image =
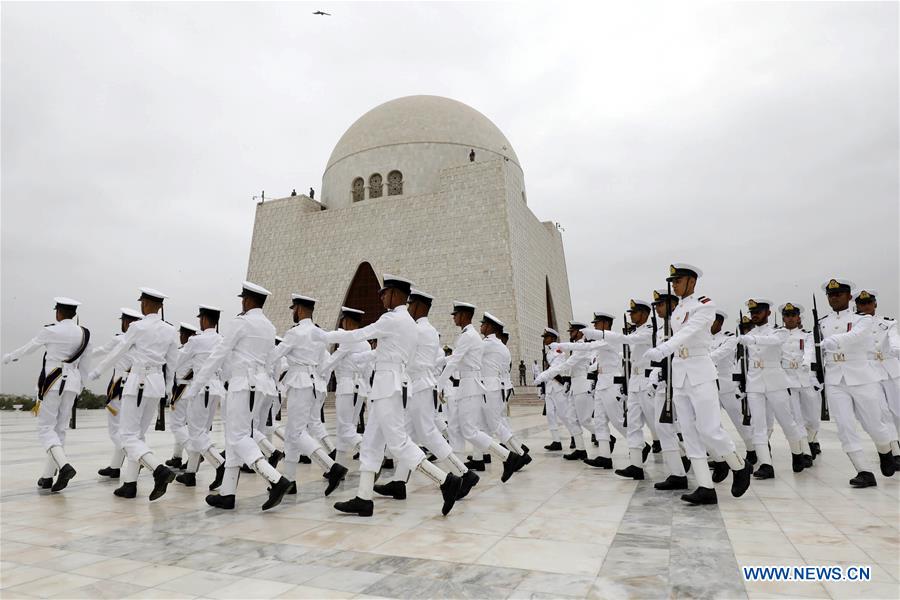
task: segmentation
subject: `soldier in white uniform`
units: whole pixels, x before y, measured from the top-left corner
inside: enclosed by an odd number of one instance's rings
[[[41,348],[45,349],[41,374],[39,378],[36,409],[38,418],[38,437],[48,456],[42,476],[38,481],[38,487],[56,492],[62,491],[77,472],[68,461],[64,448],[66,433],[75,399],[82,389],[83,374],[87,371],[89,355],[90,331],[74,322],[79,301],[59,296],[54,300],[56,322],[46,326],[28,343],[3,357],[3,365],[12,362]],[[54,483],[53,478],[58,469],[58,476]]]
[[[641,299],[630,299],[629,311],[634,330],[627,334],[606,330],[585,330],[585,337],[590,340],[603,340],[615,347],[628,344],[631,354],[631,372],[628,383],[627,416],[627,435],[630,463],[628,467],[616,470],[617,475],[638,480],[643,479],[643,465],[651,450],[651,446],[645,442],[643,428],[646,424],[654,439],[659,439],[655,429],[658,416],[655,412],[655,398],[647,393],[650,383],[647,375],[650,371],[651,363],[642,356],[652,345],[653,328],[649,320],[652,303]]]
[[[187,461],[183,461],[183,453],[187,448],[189,437],[187,425],[187,402],[180,401],[184,391],[189,383],[193,373],[188,370],[180,371],[176,367],[175,384],[173,388],[170,405],[171,409],[170,426],[174,440],[172,458],[163,463],[174,469],[184,469]],[[192,336],[197,333],[196,327],[188,323],[183,322],[179,323],[180,351]]]
[[[818,326],[822,335],[821,349],[824,355],[825,389],[831,414],[836,423],[843,450],[847,453],[858,473],[850,482],[850,486],[859,488],[876,486],[877,482],[863,451],[856,428],[857,418],[873,441],[879,455],[881,472],[887,478],[895,473],[895,464],[891,453],[892,431],[882,419],[883,393],[879,375],[869,360],[871,349],[874,318],[866,314],[853,313],[849,306],[854,284],[846,279],[833,278],[822,285],[832,311],[819,319]]]
[[[563,450],[558,430],[559,420],[557,414],[557,396],[564,392],[564,384],[555,379],[543,384],[534,383],[542,371],[536,364],[533,370],[533,383],[539,386],[540,394],[544,402],[544,412],[546,417],[551,438],[551,443],[543,447],[546,451],[559,451]],[[559,333],[554,329],[547,326],[542,333],[543,365],[544,369],[550,368],[551,360],[563,360],[566,358],[559,352],[549,350],[549,344],[559,341]]]
[[[101,373],[114,366],[126,353],[130,353],[133,363],[123,393],[120,415],[120,434],[127,457],[124,470],[121,477],[123,484],[113,493],[118,497],[135,499],[137,491],[137,481],[140,465],[153,472],[154,487],[149,497],[151,501],[161,497],[175,477],[174,473],[159,461],[145,441],[145,435],[151,424],[160,401],[166,397],[173,384],[178,350],[178,334],[174,327],[162,319],[160,313],[167,295],[150,288],[141,288],[139,300],[141,304],[142,319],[131,324],[118,345],[91,371],[90,380],[96,380]]]
[[[221,370],[222,381],[228,383],[224,409],[226,453],[222,481],[218,494],[211,494],[206,497],[207,505],[228,510],[235,508],[235,498],[241,465],[247,464],[259,475],[270,483],[268,500],[261,506],[264,511],[279,505],[292,483],[267,462],[254,438],[254,411],[257,395],[274,395],[276,391],[271,369],[265,363],[274,346],[275,328],[263,313],[262,308],[271,292],[246,280],[242,285],[242,313],[233,319],[223,338],[218,341],[195,375],[186,393],[188,397],[200,395]]]
[[[792,469],[796,474],[813,465],[812,457],[805,431],[794,419],[789,391],[790,382],[783,366],[782,349],[791,333],[787,329],[774,327],[769,321],[771,301],[765,298],[756,297],[746,301],[754,327],[752,331],[739,337],[738,341],[748,352],[746,389],[748,396],[754,447],[757,453],[759,465],[753,475],[758,479],[769,479],[775,477],[769,448],[768,415],[772,414],[782,428],[791,448],[792,458]]]
[[[331,447],[320,418],[319,396],[326,394],[326,384],[321,371],[329,356],[322,337],[323,333],[311,320],[316,300],[300,294],[292,294],[292,312],[295,325],[285,333],[283,341],[270,352],[267,362],[270,371],[284,357],[288,363],[288,370],[280,385],[287,402],[287,417],[284,432],[285,462],[282,473],[292,483],[288,493],[296,494],[296,469],[301,455],[308,456],[324,469],[329,483],[324,494],[329,496],[346,474],[347,468],[334,461]]]
[[[710,356],[717,368],[718,380],[718,391],[720,404],[732,423],[745,445],[746,453],[745,460],[752,465],[757,462],[756,452],[753,445],[752,428],[747,425],[743,425],[743,417],[740,391],[734,378],[737,346],[737,338],[733,332],[723,330],[723,326],[729,315],[723,311],[717,309],[714,322],[711,327],[712,341]]]
[[[456,325],[462,329],[457,339],[453,353],[448,359],[440,377],[439,388],[444,389],[449,388],[451,377],[458,376],[460,383],[453,385],[453,395],[457,404],[455,424],[451,418],[450,428],[458,427],[463,438],[472,445],[476,452],[483,454],[489,451],[503,461],[502,482],[506,482],[525,462],[520,445],[519,450],[505,448],[498,443],[482,430],[484,397],[485,390],[481,380],[481,370],[484,346],[482,339],[471,323],[474,314],[475,306],[467,302],[454,301],[452,314]],[[470,464],[478,470],[484,470],[483,461],[473,460]]]
[[[176,476],[176,481],[190,487],[196,486],[196,474],[199,468],[201,455],[216,471],[215,480],[209,486],[209,490],[215,490],[221,485],[225,469],[224,458],[211,439],[210,431],[216,410],[225,397],[226,391],[218,373],[214,373],[197,395],[189,396],[183,393],[179,402],[186,404],[186,426],[188,433],[188,440],[187,444],[188,456],[185,472]],[[200,333],[189,338],[180,351],[175,372],[192,375],[184,382],[189,386],[194,373],[198,372],[222,338],[218,331],[218,324],[221,312],[219,308],[208,305],[200,305],[198,315],[200,327]]]
[[[814,377],[810,368],[813,357],[814,342],[811,333],[802,329],[802,320],[803,306],[797,303],[788,302],[779,307],[784,328],[788,332],[788,336],[782,348],[782,364],[789,380],[792,411],[796,421],[806,432],[811,454],[813,460],[821,452],[817,437],[820,425],[821,405],[821,398],[814,385]]]
[[[883,420],[892,430],[895,440],[892,444],[892,451],[897,468],[900,468],[900,448],[896,442],[897,434],[900,429],[900,360],[890,352],[890,340],[891,336],[898,337],[896,321],[892,318],[876,315],[878,290],[867,288],[858,291],[855,295],[855,302],[857,311],[872,316],[874,321],[872,329],[872,347],[869,353],[869,358],[874,368],[878,371],[882,387],[884,392],[885,404],[883,408]]]
[[[414,444],[406,433],[403,403],[403,373],[414,357],[418,336],[418,329],[406,306],[412,286],[410,280],[385,273],[379,294],[383,305],[387,311],[374,323],[356,330],[322,333],[327,343],[348,344],[364,340],[377,340],[373,381],[369,396],[369,415],[360,450],[360,480],[357,496],[350,500],[334,504],[337,511],[370,517],[374,512],[373,493],[375,477],[383,462],[385,447],[389,448],[393,457],[399,461],[401,468],[418,469],[440,487],[443,500],[442,514],[447,515],[455,503],[461,489],[462,479],[453,473],[446,473],[425,459],[424,453]]]
[[[672,338],[645,353],[644,361],[658,361],[666,356],[674,354],[672,361],[672,380],[674,408],[698,485],[693,493],[682,495],[682,500],[694,504],[717,504],[717,497],[707,463],[707,452],[726,461],[733,474],[731,493],[736,497],[742,496],[750,486],[750,468],[735,451],[735,445],[722,427],[716,382],[718,378],[716,367],[710,357],[710,348],[712,341],[711,326],[715,319],[715,306],[709,298],[695,295],[696,280],[703,274],[698,268],[685,263],[670,264],[668,281],[672,284],[672,292],[681,299],[671,315]]]
[[[433,296],[419,290],[411,289],[408,306],[408,311],[416,323],[418,334],[414,358],[409,362],[406,372],[408,379],[406,412],[407,420],[415,438],[421,441],[437,460],[446,461],[451,471],[462,478],[462,484],[457,499],[464,498],[479,480],[477,474],[469,470],[458,456],[454,454],[450,445],[441,434],[436,425],[436,401],[438,394],[435,370],[438,363],[444,362],[438,332],[429,322],[427,316],[433,302]],[[373,486],[376,493],[398,499],[406,499],[406,484],[411,472],[408,465],[398,465],[391,482]]]
[[[106,390],[106,404],[108,433],[113,446],[113,452],[108,466],[97,471],[99,475],[113,479],[119,479],[125,456],[119,431],[119,412],[121,408],[122,391],[132,364],[132,358],[126,352],[115,366]],[[119,342],[121,337],[127,330],[131,323],[141,319],[143,315],[134,309],[122,307],[120,311],[120,331],[105,345],[96,349],[92,353],[92,358],[100,358],[112,350]]]

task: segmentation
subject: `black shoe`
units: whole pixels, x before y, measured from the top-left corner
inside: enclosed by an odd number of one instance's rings
[[[158,465],[153,472],[154,483],[154,487],[149,496],[149,500],[152,501],[157,499],[165,494],[168,486],[175,479],[175,475],[169,468],[164,465]]]
[[[606,469],[610,469],[614,466],[611,458],[607,458],[600,456],[598,456],[592,459],[588,458],[583,460],[584,463],[590,466],[598,468]]]
[[[879,453],[880,467],[882,475],[886,477],[892,477],[896,469],[894,458],[890,451],[883,453]],[[63,467],[60,473],[60,477],[62,476],[62,472],[68,465]],[[55,486],[54,487],[55,492]]]
[[[647,458],[649,455],[651,451],[651,446],[645,442],[644,446],[642,450],[642,462],[646,462]]]
[[[299,492],[298,491],[296,483],[292,481],[286,493],[286,495],[295,495]]]
[[[70,480],[76,475],[76,470],[69,464],[67,463],[61,467],[57,476],[56,482],[51,486],[51,492],[58,492],[65,488]]]
[[[373,515],[374,508],[374,504],[372,500],[364,500],[358,497],[354,497],[353,499],[346,501],[338,502],[334,504],[334,508],[339,511],[365,517],[369,517]]]
[[[114,491],[114,495],[118,497],[132,499],[136,497],[136,482],[125,482],[118,488]]]
[[[169,467],[174,468],[181,468],[182,460],[180,456],[178,457],[173,457],[165,461],[164,464]]]
[[[521,444],[521,448],[522,448],[524,454],[528,454],[530,451],[530,450],[527,445],[523,444]]]
[[[805,463],[804,458],[802,454],[792,454],[792,469],[794,473],[802,472],[805,467]]]
[[[255,471],[249,465],[245,464],[244,464],[240,467],[240,471],[243,473],[254,473]]]
[[[503,469],[501,476],[501,482],[505,482],[509,480],[513,473],[515,473],[521,466],[520,464],[523,459],[523,456],[510,452],[506,460],[502,463]]]
[[[385,458],[382,464],[381,469],[395,469],[395,465],[393,459],[389,458]]]
[[[338,486],[345,477],[348,471],[348,469],[338,463],[334,463],[326,474],[328,480],[328,484],[324,493],[325,496],[330,495]]]
[[[630,465],[624,469],[618,469],[614,471],[616,475],[627,478],[630,478],[636,480],[644,480],[644,471],[642,468],[632,465]]]
[[[690,459],[686,456],[681,456],[681,461],[683,465],[683,467],[686,473],[690,471],[691,467],[691,463]]]
[[[720,483],[726,479],[730,471],[729,467],[725,461],[717,461],[713,463],[712,472],[712,481],[715,483]]]
[[[758,461],[757,454],[755,450],[747,450],[745,457],[745,462],[750,463],[748,464],[755,465]]]
[[[560,451],[562,450],[562,446],[560,442],[558,441],[553,441],[553,442],[549,444],[544,446],[544,449],[548,451]]]
[[[731,491],[733,497],[741,497],[746,492],[749,487],[751,479],[751,465],[746,462],[743,468],[732,472],[733,477]]]
[[[814,459],[817,455],[821,454],[821,450],[820,443],[818,442],[809,442],[809,445]]]
[[[40,489],[50,489],[53,485],[53,478],[39,478],[37,484]]]
[[[486,464],[491,464],[491,462],[492,458],[490,454],[484,454],[482,457],[482,461]]]
[[[653,454],[657,454],[662,452],[661,444],[660,440],[653,440],[652,445],[652,452]]]
[[[610,437],[610,453],[612,454],[613,451],[617,440],[615,436],[611,434]]]
[[[111,478],[112,479],[118,479],[120,476],[120,469],[114,468],[108,466],[98,470],[98,474],[102,476]]]
[[[573,435],[570,439],[570,442],[569,449],[573,449],[576,448],[574,437]]]
[[[753,471],[753,477],[757,479],[771,479],[775,477],[774,470],[772,465],[766,464],[760,464],[760,465],[754,473]]]
[[[335,460],[337,455],[337,450],[336,448],[334,449],[328,453],[328,456],[333,460]]]
[[[525,454],[520,455],[520,459],[516,468],[516,471],[518,471],[528,464],[532,463],[532,459],[529,454],[525,453]]]
[[[596,447],[600,446],[599,445],[599,441],[594,433],[591,436],[591,443]]]
[[[866,471],[861,471],[849,482],[852,487],[857,488],[876,487],[877,483],[873,473]]]
[[[282,476],[278,481],[269,487],[269,497],[265,503],[260,507],[263,511],[271,509],[280,504],[292,482]]]
[[[176,481],[183,484],[187,487],[196,487],[196,473],[190,473],[186,472],[178,475],[175,478]]]
[[[588,458],[586,450],[576,450],[572,452],[563,456],[564,460],[583,460]]]
[[[654,488],[657,490],[684,490],[688,489],[688,480],[686,476],[680,476],[670,475],[666,480],[654,484]]]
[[[814,466],[814,459],[812,455],[808,454],[804,454],[803,456],[804,462],[804,468],[810,468]]]
[[[477,474],[472,471],[466,471],[461,478],[461,486],[457,500],[461,499],[468,495],[471,489],[476,486],[480,479]]]
[[[233,510],[235,507],[235,495],[223,495],[211,494],[206,496],[205,500],[208,505],[216,508],[228,510]]]
[[[397,480],[399,481],[392,481],[386,484],[379,484],[374,486],[374,492],[380,495],[392,498],[396,500],[405,500],[407,496],[406,493],[406,482]]]
[[[895,468],[895,472],[900,471],[900,455],[896,455],[895,457],[894,455]]]
[[[272,467],[277,469],[278,463],[284,458],[285,454],[281,451],[276,449],[268,458],[267,461]]]
[[[216,469],[216,475],[214,481],[209,484],[208,488],[210,491],[218,489],[221,485],[223,480],[225,469],[224,460]]]
[[[312,461],[309,457],[304,455],[300,455],[298,460],[298,464],[311,464]]]
[[[464,463],[467,469],[477,471],[485,471],[485,467],[484,462],[472,459],[474,460],[468,460]]]
[[[445,517],[452,509],[460,492],[462,485],[462,478],[452,473],[448,473],[444,482],[440,487],[443,499],[443,503],[441,511]],[[506,471],[505,462],[504,464],[504,474]],[[515,456],[511,453],[510,457]]]
[[[353,455],[352,460],[359,460],[360,456],[360,453],[358,452]]]
[[[689,494],[682,494],[681,499],[693,505],[713,505],[717,504],[717,495],[715,489],[706,488],[702,487],[698,487],[695,491]]]

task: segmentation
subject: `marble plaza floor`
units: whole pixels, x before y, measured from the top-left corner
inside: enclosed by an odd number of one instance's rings
[[[173,484],[165,497],[151,504],[146,497],[152,487],[148,477],[141,477],[138,500],[121,500],[111,495],[116,483],[100,480],[95,471],[106,464],[110,450],[103,411],[80,411],[78,429],[69,433],[69,456],[79,473],[63,494],[40,494],[34,486],[45,457],[36,441],[34,420],[29,414],[2,412],[0,425],[0,598],[123,598],[625,598],[900,598],[900,544],[900,474],[889,481],[878,475],[878,487],[856,491],[847,486],[851,466],[840,450],[832,423],[820,435],[823,451],[812,470],[795,476],[791,471],[787,445],[779,430],[773,438],[777,479],[753,484],[744,499],[731,498],[726,484],[720,484],[718,507],[687,507],[672,493],[654,492],[651,481],[633,482],[541,450],[549,440],[539,406],[515,406],[512,421],[533,449],[534,463],[502,485],[495,464],[483,475],[480,484],[444,518],[436,489],[420,475],[412,477],[408,501],[376,500],[376,515],[368,520],[334,513],[332,502],[355,495],[355,474],[331,498],[324,498],[322,474],[313,466],[300,466],[301,492],[266,514],[258,510],[264,499],[264,484],[255,476],[242,476],[237,511],[219,512],[208,508],[203,500],[212,472],[202,467],[196,489]],[[873,580],[869,583],[743,582],[739,565],[870,565]],[[162,458],[170,453],[171,434],[151,432],[150,442]],[[660,455],[651,455],[647,468],[653,480],[660,478]],[[616,465],[626,463],[625,448],[616,446]],[[221,424],[216,424],[215,435],[221,440]]]

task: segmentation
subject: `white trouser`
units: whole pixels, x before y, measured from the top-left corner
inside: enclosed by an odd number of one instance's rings
[[[556,405],[549,392],[545,391],[543,398],[544,400],[546,416],[548,423],[548,427],[551,433],[551,437],[553,441],[560,441],[558,433],[559,421],[557,414]]]
[[[719,390],[718,394],[720,404],[732,422],[737,432],[743,441],[747,450],[753,450],[753,434],[752,427],[743,425],[743,414],[741,408],[741,400],[738,396],[738,391],[736,387],[725,391]],[[751,423],[753,422],[751,412]]]
[[[629,449],[642,449],[646,443],[643,430],[644,424],[648,426],[654,439],[656,439],[655,427],[654,402],[653,397],[648,395],[648,390],[630,390],[627,402],[628,413],[627,418],[627,439]]]
[[[410,395],[407,402],[406,413],[407,422],[412,429],[414,438],[421,441],[438,460],[445,460],[452,452],[451,446],[440,433],[435,425],[433,394],[432,389],[427,388]]]
[[[253,394],[253,407],[250,402],[251,393],[249,389],[241,391],[229,391],[226,399],[225,422],[226,468],[238,467],[244,464],[252,466],[264,456],[253,436],[255,427],[254,420],[256,402],[262,399],[259,393]]]
[[[598,440],[610,441],[609,424],[613,426],[622,438],[627,439],[627,432],[624,426],[624,414],[623,407],[618,395],[618,386],[611,386],[601,390],[595,390],[594,407],[594,432]]]
[[[358,396],[354,405],[354,394],[335,394],[335,416],[336,430],[335,447],[340,452],[350,452],[360,444],[362,436],[356,432],[359,415],[364,398]]]
[[[61,397],[58,391],[59,384],[53,386],[52,390],[47,392],[42,400],[38,416],[37,428],[39,441],[45,451],[54,446],[64,447],[66,435],[76,395],[76,391],[64,391]]]
[[[171,407],[169,424],[175,441],[176,451],[174,454],[181,454],[180,450],[184,448],[188,442],[189,438],[189,433],[187,427],[187,421],[188,403],[183,396]]]
[[[892,428],[893,439],[896,440],[900,431],[900,380],[896,379],[888,379],[881,382],[882,388],[884,393],[885,403],[883,409],[883,419],[888,426]]]
[[[121,404],[120,417],[120,435],[125,452],[129,461],[137,462],[143,456],[151,451],[145,440],[145,436],[157,414],[160,398],[146,395],[142,397],[140,407],[137,403],[137,395],[123,395]]]
[[[369,417],[360,447],[360,471],[377,473],[381,467],[386,447],[390,450],[393,457],[410,470],[414,470],[425,457],[424,453],[414,444],[407,434],[401,392],[397,391],[390,397],[369,401]]]
[[[115,398],[109,402],[107,406],[117,412],[114,415],[110,410],[106,409],[108,434],[116,452],[122,450],[122,443],[119,430],[121,406],[121,398]]]
[[[594,431],[593,415],[594,411],[594,401],[592,392],[588,391],[583,393],[572,395],[571,401],[576,420],[579,427],[584,429],[593,435]]]
[[[312,457],[314,451],[321,448],[319,441],[311,435],[309,424],[312,417],[321,425],[317,408],[317,402],[314,396],[312,387],[305,388],[289,388],[287,394],[287,417],[284,432],[285,461],[297,463],[301,454]]]
[[[708,450],[711,455],[724,457],[735,453],[735,445],[722,427],[716,382],[712,381],[694,385],[686,379],[683,386],[673,388],[673,403],[683,437],[687,457],[693,460],[706,460]]]
[[[792,412],[797,423],[809,433],[818,431],[820,426],[821,406],[821,397],[813,387],[804,387],[802,388],[791,388],[790,390]]]
[[[656,430],[662,451],[671,451],[680,452],[680,447],[677,435],[678,431],[678,426],[677,422],[669,423],[663,423],[659,422],[659,415],[662,413],[665,402],[665,385],[660,385],[652,397],[653,405],[653,413],[655,416],[656,426]],[[679,417],[676,413],[673,417]]]
[[[310,435],[317,440],[322,440],[329,437],[323,420],[323,409],[326,397],[326,392],[315,390],[315,397],[313,401],[312,413],[308,427]]]
[[[482,408],[484,414],[483,419],[486,425],[487,431],[493,437],[497,439],[502,443],[506,443],[513,435],[507,424],[504,415],[506,408],[502,390],[485,392],[485,401]]]
[[[485,401],[483,395],[462,396],[457,399],[457,417],[459,430],[463,439],[471,444],[475,450],[483,453],[488,450],[492,441],[491,437],[481,429],[483,421],[483,408]]]
[[[830,413],[837,425],[838,435],[845,453],[857,452],[862,450],[860,439],[856,429],[855,415],[878,448],[888,447],[892,440],[891,431],[882,419],[883,390],[879,381],[862,385],[826,384],[825,390],[828,400]]]
[[[462,435],[459,418],[459,404],[458,400],[454,395],[446,397],[447,401],[444,407],[444,410],[447,416],[447,432],[448,440],[453,451],[461,454],[465,452],[465,439]]]
[[[790,397],[786,389],[763,392],[748,392],[748,399],[751,416],[751,427],[753,431],[753,446],[768,445],[768,414],[771,413],[778,422],[784,432],[785,436],[789,442],[796,443],[806,436],[806,432],[798,425],[793,416]]]
[[[581,436],[582,432],[577,417],[571,395],[565,392],[561,389],[556,389],[553,393],[549,394],[556,406],[556,414],[557,418],[569,432],[571,436]]]
[[[191,452],[202,453],[214,445],[209,432],[209,426],[220,400],[218,396],[209,396],[207,401],[205,393],[202,392],[190,398],[182,398],[179,402],[187,402],[187,428],[189,437],[188,448]]]
[[[267,439],[274,429],[274,420],[275,414],[274,405],[278,395],[265,395],[261,397],[261,402],[257,403],[255,407],[254,423],[255,429],[254,438],[258,441],[261,439]],[[272,424],[268,425],[270,418]]]

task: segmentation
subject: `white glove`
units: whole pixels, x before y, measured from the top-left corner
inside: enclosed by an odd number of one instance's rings
[[[641,360],[644,361],[656,362],[661,360],[664,356],[664,353],[658,348],[649,348],[643,355]]]
[[[826,351],[830,351],[833,352],[839,349],[839,343],[833,337],[829,337],[821,342],[821,348]]]
[[[2,359],[2,363],[5,364],[9,364],[11,361],[12,363],[11,355],[12,354],[5,354]]]
[[[754,345],[756,344],[756,340],[754,336],[749,334],[743,334],[738,337],[738,343],[744,346]]]
[[[540,375],[534,379],[534,385],[539,385],[545,382],[546,381],[546,377],[542,374]]]
[[[551,342],[548,346],[551,351],[556,351],[559,346],[559,343],[555,342]]]

